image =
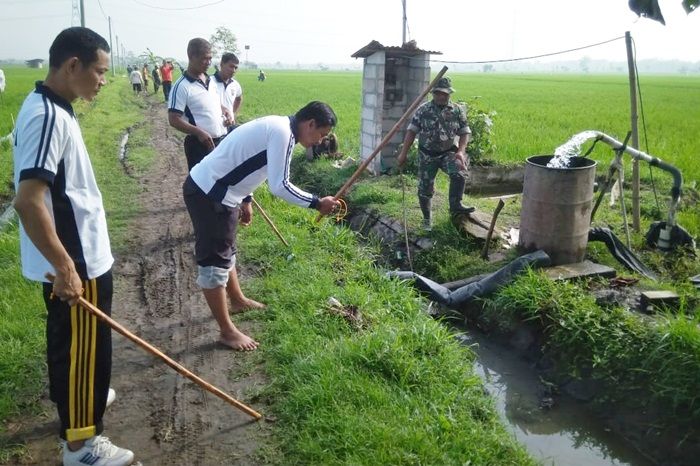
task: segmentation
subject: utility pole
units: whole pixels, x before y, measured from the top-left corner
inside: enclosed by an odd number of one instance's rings
[[[84,4],[84,0],[80,0],[80,10],[81,26],[84,27],[85,27],[85,21]]]
[[[71,25],[72,27],[77,26],[80,22],[80,7],[79,0],[72,0],[72,10]]]
[[[117,68],[119,68],[121,67],[120,56],[120,52],[118,35],[115,34],[115,40],[116,46],[115,44],[117,59],[116,58],[117,63]]]
[[[110,63],[111,73],[113,77],[115,76],[114,63],[113,54],[112,35],[111,20],[111,16],[108,16],[109,33],[110,57]]]
[[[407,34],[407,26],[406,5],[406,0],[402,0],[403,12],[403,17],[402,38],[402,44],[406,44]]]
[[[630,32],[626,30],[625,35],[625,40],[627,52],[630,100],[631,135],[630,146],[635,149],[639,148],[638,129],[637,96],[637,79],[634,59],[632,45],[632,40]],[[632,168],[632,206],[633,228],[636,232],[640,232],[640,177],[638,160],[634,158]]]

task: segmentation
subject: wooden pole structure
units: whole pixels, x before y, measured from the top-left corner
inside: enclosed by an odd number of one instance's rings
[[[448,66],[444,66],[436,76],[413,102],[391,129],[384,137],[379,144],[374,150],[360,165],[354,173],[337,192],[334,197],[338,198],[342,197],[357,179],[362,174],[369,164],[381,151],[390,141],[394,135],[404,124],[422,102],[425,97],[437,83],[440,78],[448,71]],[[320,221],[323,216],[320,212],[316,219],[316,223]]]
[[[262,208],[258,202],[252,197],[252,201],[254,205],[260,212],[263,217],[267,222],[281,241],[282,241],[285,246],[289,247],[288,243],[283,237],[279,231],[275,226],[270,218]]]
[[[637,99],[637,81],[634,52],[633,54],[632,40],[630,32],[626,30],[625,35],[629,78],[631,133],[630,148],[639,149],[638,126]],[[639,161],[634,157],[632,164],[632,206],[633,228],[636,232],[640,232],[640,184]]]
[[[115,75],[114,62],[114,49],[112,43],[112,33],[111,20],[111,16],[108,16],[109,35],[110,57],[110,62],[111,74],[114,78]]]

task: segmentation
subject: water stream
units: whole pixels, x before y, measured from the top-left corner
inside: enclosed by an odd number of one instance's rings
[[[462,337],[463,343],[469,345],[477,355],[475,371],[484,381],[485,387],[495,401],[497,412],[518,441],[525,446],[530,454],[545,465],[566,466],[649,466],[655,464],[631,446],[623,439],[604,428],[600,420],[594,417],[581,403],[564,396],[558,396],[553,407],[548,409],[540,408],[543,386],[535,370],[512,350],[492,341],[477,331],[467,330]]]
[[[591,130],[587,130],[575,135],[562,145],[556,148],[554,152],[554,157],[548,162],[547,167],[550,168],[566,168],[570,166],[571,158],[579,155],[581,147],[587,140],[597,137],[597,133]]]

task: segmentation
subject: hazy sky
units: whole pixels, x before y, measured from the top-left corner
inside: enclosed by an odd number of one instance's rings
[[[117,35],[126,48],[137,55],[149,48],[158,55],[186,59],[186,43],[193,37],[209,38],[217,26],[225,25],[235,33],[239,41],[239,57],[246,60],[245,44],[251,46],[246,58],[257,63],[352,63],[351,54],[374,39],[386,45],[400,45],[402,36],[402,0],[182,0],[84,0],[86,25],[109,38],[107,15],[112,17],[113,45]],[[415,39],[420,48],[444,52],[433,59],[461,62],[497,60],[540,55],[584,46],[623,36],[628,29],[635,41],[638,59],[677,59],[700,62],[700,11],[686,15],[679,0],[659,0],[667,26],[645,18],[639,18],[628,9],[628,0],[407,0],[409,39]],[[72,0],[0,0],[0,59],[47,58],[50,43],[59,31],[72,25]],[[624,39],[610,43],[578,52],[538,60],[543,61],[578,59],[584,57],[626,61]]]

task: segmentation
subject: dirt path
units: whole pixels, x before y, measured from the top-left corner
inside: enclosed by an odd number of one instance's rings
[[[182,199],[181,186],[187,172],[179,136],[167,124],[165,106],[154,102],[147,110],[147,121],[152,125],[153,143],[157,153],[152,169],[141,180],[144,189],[141,199],[144,210],[133,226],[130,250],[116,258],[113,317],[133,332],[145,339],[203,378],[259,412],[265,413],[265,406],[251,401],[257,389],[265,383],[259,364],[260,354],[233,352],[216,343],[218,330],[195,283],[196,267],[194,262],[192,227]],[[120,335],[114,333],[113,384],[118,398],[105,417],[105,432],[116,444],[132,449],[143,465],[230,465],[260,464],[260,459],[254,457],[260,440],[269,434],[264,421],[252,421],[250,417],[189,381]],[[61,464],[57,454],[55,412],[47,400],[45,421],[18,430],[17,437],[29,442],[30,457],[18,464]],[[251,324],[236,318],[243,331],[255,332]]]

